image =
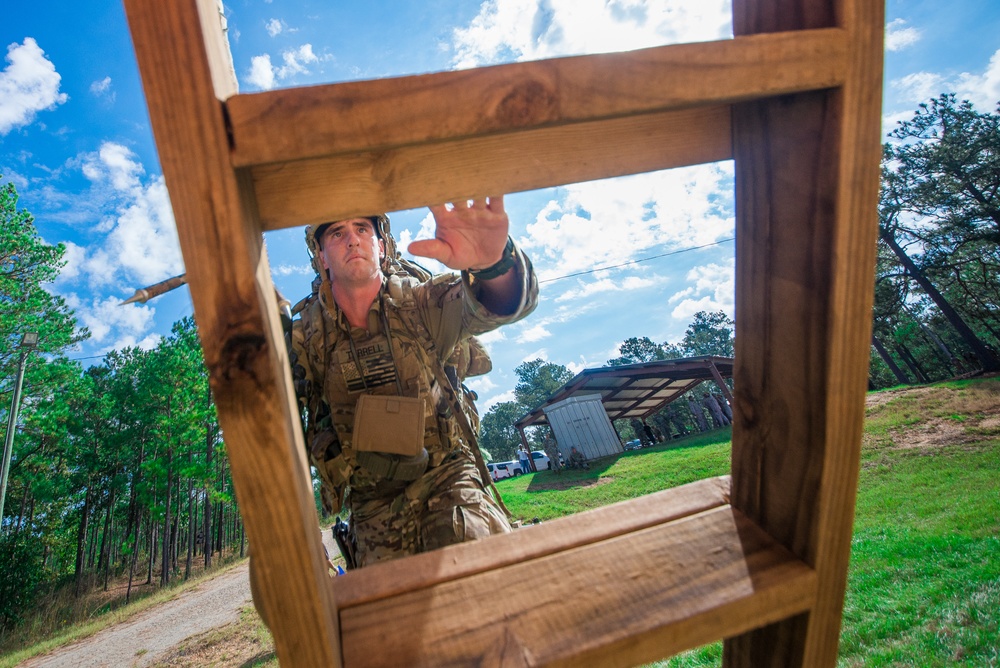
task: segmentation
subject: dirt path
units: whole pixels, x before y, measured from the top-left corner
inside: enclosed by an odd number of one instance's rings
[[[175,599],[149,609],[122,623],[109,627],[90,637],[20,664],[22,668],[59,668],[136,667],[147,666],[161,660],[175,647],[190,637],[239,620],[239,612],[251,599],[247,563],[243,563],[184,592]]]
[[[244,563],[201,583],[172,600],[146,610],[123,622],[107,628],[90,637],[21,663],[18,668],[117,668],[149,666],[170,658],[176,648],[191,638],[238,621],[242,609],[252,601],[249,583],[249,564]],[[336,555],[338,552],[329,529],[321,530],[323,541],[330,553]]]

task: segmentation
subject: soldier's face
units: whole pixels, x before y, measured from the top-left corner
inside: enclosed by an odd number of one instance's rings
[[[381,261],[384,255],[384,244],[377,236],[370,220],[366,218],[355,218],[334,223],[326,228],[319,240],[321,263],[328,272],[332,282],[346,285],[374,280],[381,280]]]

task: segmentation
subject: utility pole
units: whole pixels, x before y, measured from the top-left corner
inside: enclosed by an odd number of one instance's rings
[[[20,355],[12,402],[8,418],[2,465],[0,472],[0,527],[2,527],[4,505],[7,489],[8,477],[12,453],[13,439],[21,395],[24,372],[28,352],[37,346],[39,334],[35,333],[24,333],[19,347]]]

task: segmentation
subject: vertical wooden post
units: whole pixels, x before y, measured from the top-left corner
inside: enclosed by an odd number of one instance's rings
[[[261,603],[266,610],[282,665],[340,666],[341,657],[335,608],[316,513],[274,293],[249,176],[233,170],[223,101],[237,91],[218,0],[124,0],[163,172],[173,207],[201,341],[257,573]]]
[[[869,351],[876,237],[883,15],[882,0],[734,0],[734,27],[736,35],[827,27],[841,28],[848,34],[850,65],[843,87],[744,104],[734,108],[733,125],[736,172],[737,244],[735,394],[733,441],[733,504],[818,572],[818,604],[811,612],[726,641],[724,663],[728,666],[833,666],[836,660],[854,512]]]

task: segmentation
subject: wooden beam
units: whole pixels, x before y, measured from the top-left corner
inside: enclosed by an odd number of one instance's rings
[[[437,552],[418,555],[402,561],[388,562],[360,571],[352,571],[334,581],[338,606],[341,610],[377,600],[384,599],[518,563],[612,538],[728,505],[730,481],[728,475],[699,481],[632,500],[613,504],[544,523],[538,527],[525,527],[511,534],[472,543],[461,544],[450,548],[448,553]]]
[[[658,47],[623,53],[580,56],[432,74],[237,95],[226,103],[233,136],[232,164],[241,167],[362,151],[385,151],[404,146],[633,115],[704,106],[718,106],[741,100],[833,87],[842,84],[847,53],[844,31],[834,29],[784,34],[755,35],[732,40]]]
[[[844,86],[831,91],[799,94],[734,107],[734,156],[736,164],[737,237],[735,394],[733,438],[733,504],[816,570],[819,580],[818,604],[812,612],[725,642],[724,666],[835,666],[854,512],[868,364],[876,239],[883,23],[883,3],[870,0],[737,0],[734,4],[734,27],[738,34],[838,26],[849,34],[849,64]]]
[[[372,667],[465,665],[630,666],[661,658],[714,640],[724,633],[737,633],[808,610],[815,602],[815,573],[732,508],[723,507],[633,532],[488,570],[340,610],[345,667]],[[460,559],[451,547],[432,554],[444,569]],[[494,536],[475,544],[473,551],[484,552],[503,543]],[[541,533],[547,526],[517,530]],[[560,520],[546,524],[556,531]]]
[[[271,230],[381,212],[396,211],[486,195],[517,192],[558,185],[728,159],[731,155],[730,112],[728,106],[667,112],[522,131],[507,135],[495,135],[408,146],[386,151],[373,151],[252,168],[252,172],[263,228]]]
[[[216,0],[124,0],[165,181],[170,194],[204,356],[233,474],[235,488],[261,586],[259,603],[267,609],[278,656],[284,665],[340,666],[339,635],[297,413],[293,404],[289,366],[278,319],[278,312],[250,185],[246,176],[235,173],[229,161],[229,140],[221,101],[236,88]]]

